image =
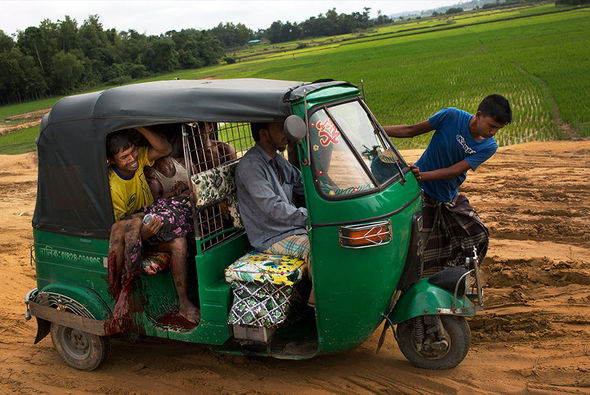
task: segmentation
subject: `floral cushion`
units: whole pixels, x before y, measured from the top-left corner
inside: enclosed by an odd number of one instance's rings
[[[206,171],[196,174],[192,176],[192,181],[194,185],[196,208],[199,209],[225,199],[227,200],[227,207],[234,227],[239,228],[244,228],[239,215],[234,176],[237,160]]]
[[[303,276],[304,268],[304,261],[299,258],[283,255],[270,255],[255,251],[246,254],[237,260],[225,269],[225,278],[226,282],[231,283],[234,281],[268,283],[280,285],[292,285],[299,281]]]

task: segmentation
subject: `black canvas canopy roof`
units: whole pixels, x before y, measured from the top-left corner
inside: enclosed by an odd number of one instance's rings
[[[106,136],[113,131],[141,126],[197,121],[264,122],[281,121],[291,113],[291,103],[316,90],[332,86],[352,86],[346,82],[336,81],[323,81],[312,83],[291,81],[253,79],[234,79],[230,80],[181,80],[152,82],[119,87],[97,92],[67,97],[60,100],[42,120],[40,133],[37,139],[38,159],[38,191],[33,226],[38,229],[78,236],[108,238],[110,227],[114,220],[111,203],[106,160]]]

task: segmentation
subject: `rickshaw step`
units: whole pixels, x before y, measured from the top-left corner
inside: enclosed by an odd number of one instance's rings
[[[202,318],[214,322],[225,322],[227,319],[227,312],[229,311],[231,302],[231,286],[224,281],[226,280],[220,280],[204,288],[200,294],[200,305]]]

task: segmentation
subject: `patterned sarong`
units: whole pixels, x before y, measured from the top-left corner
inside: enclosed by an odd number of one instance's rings
[[[423,276],[428,277],[445,268],[465,264],[465,258],[473,256],[473,247],[476,247],[479,261],[482,262],[487,252],[489,240],[489,232],[474,209],[464,195],[459,194],[449,202],[440,202],[427,195],[424,196],[423,211],[423,231],[427,241],[422,255],[423,269]]]
[[[303,259],[309,271],[310,257],[311,251],[309,238],[307,234],[298,234],[289,236],[273,244],[264,252],[268,254],[281,255],[287,255],[297,257]]]
[[[192,215],[190,207],[190,200],[188,196],[181,195],[173,198],[162,198],[158,199],[151,205],[143,208],[144,214],[151,214],[157,217],[162,221],[163,225],[159,232],[150,239],[150,241],[166,242],[181,237],[185,237],[193,232],[193,224]]]

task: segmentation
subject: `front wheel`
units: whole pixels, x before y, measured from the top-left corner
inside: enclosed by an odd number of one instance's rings
[[[51,326],[51,335],[54,346],[60,355],[68,365],[78,370],[91,371],[97,368],[107,358],[110,348],[109,339],[105,337],[94,335],[78,330],[52,323]]]
[[[421,316],[399,323],[397,327],[397,340],[401,351],[411,364],[419,368],[439,370],[454,368],[466,357],[470,345],[470,329],[464,317],[444,316]]]

